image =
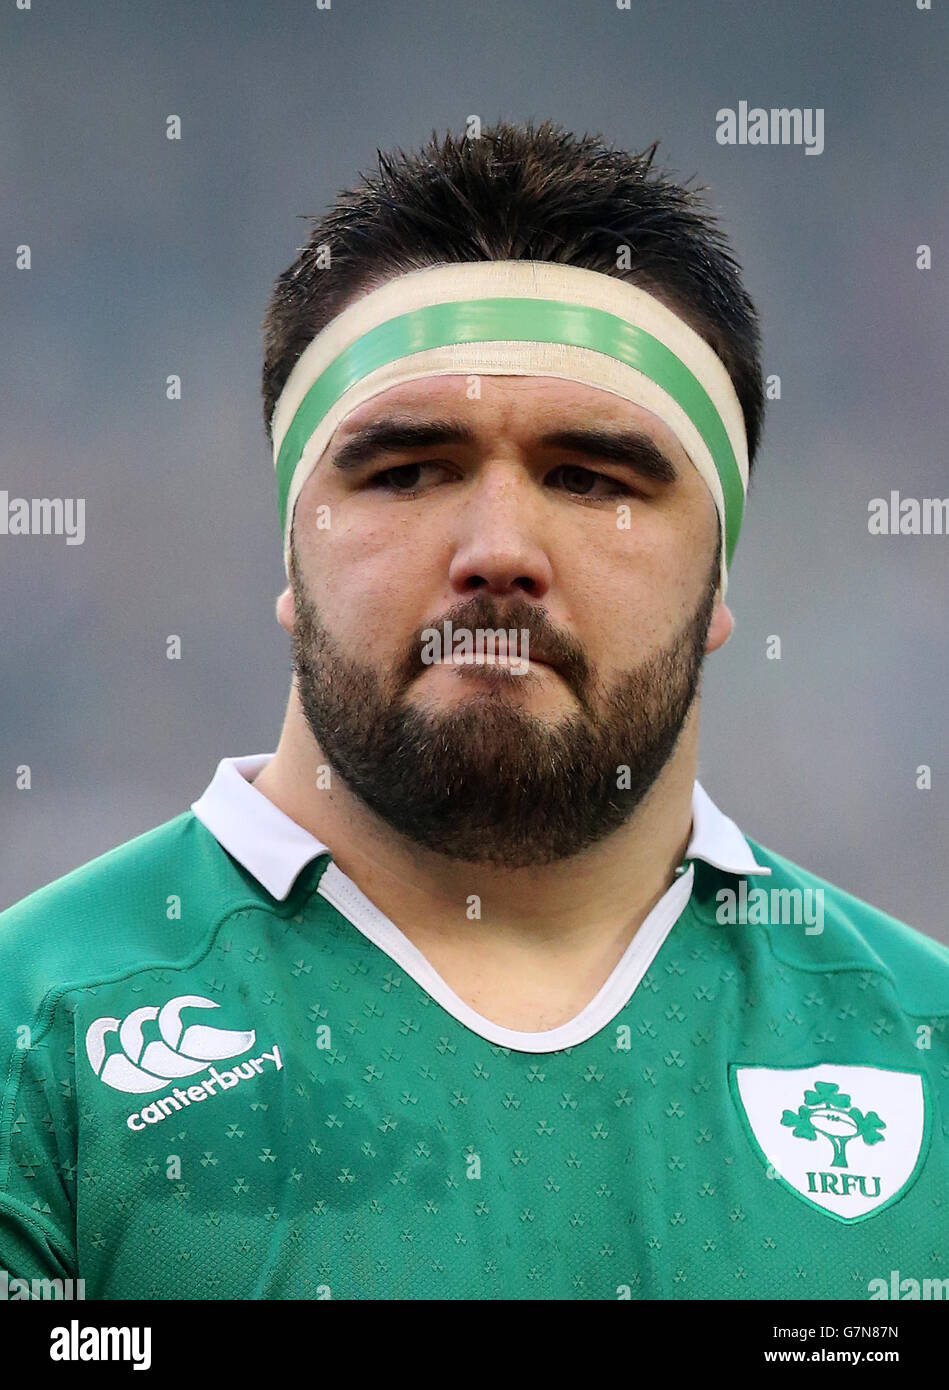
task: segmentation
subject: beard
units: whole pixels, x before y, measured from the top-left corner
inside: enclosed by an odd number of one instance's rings
[[[548,864],[575,855],[612,833],[632,816],[668,761],[697,693],[718,578],[717,556],[699,609],[675,639],[603,688],[578,643],[552,627],[545,610],[523,602],[500,605],[481,595],[448,611],[439,622],[450,620],[455,628],[527,629],[530,644],[542,651],[577,698],[574,711],[554,721],[536,716],[504,696],[509,682],[542,680],[535,672],[519,676],[502,667],[481,670],[470,693],[450,710],[426,708],[410,699],[410,684],[423,671],[421,627],[405,657],[387,677],[343,654],[301,582],[291,549],[290,577],[295,603],[293,658],[297,690],[307,723],[325,758],[353,795],[397,833],[417,845],[454,860],[511,869]],[[472,669],[459,667],[460,680]]]

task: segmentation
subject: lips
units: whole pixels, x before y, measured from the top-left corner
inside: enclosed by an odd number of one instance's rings
[[[554,670],[558,669],[557,664],[544,650],[538,652],[532,649],[528,652],[528,658],[531,664],[535,664],[542,665]]]
[[[485,654],[473,657],[463,656],[447,658],[439,664],[454,666],[487,666],[510,667],[523,666],[525,662],[529,665],[541,666],[553,669],[552,663],[537,658],[531,654],[529,658],[518,654],[511,655],[499,654],[495,655]]]

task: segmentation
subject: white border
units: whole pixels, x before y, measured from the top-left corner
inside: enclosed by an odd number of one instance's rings
[[[486,1018],[462,1000],[407,937],[358,888],[332,861],[320,880],[318,893],[413,979],[451,1016],[488,1042],[526,1053],[549,1053],[580,1045],[610,1023],[628,1002],[690,900],[694,873],[693,864],[677,879],[640,925],[624,954],[594,998],[571,1020],[550,1030],[536,1032],[509,1029]]]

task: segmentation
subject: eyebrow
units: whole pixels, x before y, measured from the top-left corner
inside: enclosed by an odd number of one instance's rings
[[[649,435],[640,430],[595,428],[584,427],[553,432],[542,437],[539,442],[542,447],[554,448],[628,466],[652,480],[664,483],[675,482],[679,472],[671,460]]]
[[[412,449],[452,443],[474,443],[475,433],[462,422],[448,419],[424,421],[416,421],[388,418],[371,423],[352,433],[332,456],[332,465],[343,472],[355,469],[380,454],[405,452]]]
[[[472,444],[476,442],[475,432],[461,421],[450,419],[419,421],[386,418],[369,424],[348,437],[333,454],[330,461],[333,467],[345,472],[355,469],[381,454],[396,454],[415,449],[447,444]],[[564,451],[628,466],[643,476],[661,483],[675,482],[679,470],[649,435],[640,430],[579,427],[544,434],[536,442],[539,447]]]

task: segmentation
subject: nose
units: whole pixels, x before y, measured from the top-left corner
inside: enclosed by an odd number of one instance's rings
[[[552,567],[546,546],[541,541],[542,523],[534,493],[536,485],[507,464],[485,468],[467,498],[459,522],[456,547],[449,569],[449,580],[453,591],[463,598],[478,592],[495,595],[518,593],[540,599],[547,593],[552,583]]]

